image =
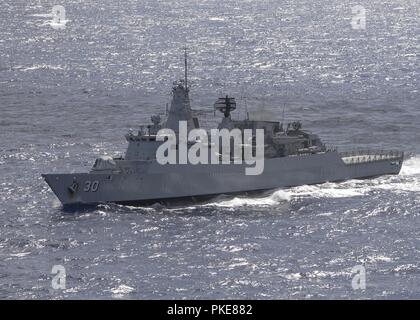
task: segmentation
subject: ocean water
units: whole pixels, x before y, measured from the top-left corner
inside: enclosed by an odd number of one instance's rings
[[[420,6],[418,1],[275,0],[193,0],[189,1],[95,0],[3,0],[0,12],[0,299],[96,299],[221,298],[252,299],[363,299],[420,298],[420,113],[419,74]],[[221,196],[208,203],[179,207],[131,207],[112,204],[72,213],[64,212],[56,198],[41,177],[41,173],[87,171],[98,155],[119,155],[127,147],[123,134],[148,120],[152,114],[162,112],[169,101],[172,81],[183,76],[182,46],[189,47],[192,105],[204,126],[210,127],[216,123],[211,107],[220,94],[230,94],[238,99],[238,119],[248,110],[268,114],[280,121],[284,109],[286,121],[301,120],[304,127],[320,135],[327,144],[344,150],[358,148],[399,149],[405,151],[406,159],[400,175],[278,190],[254,198]],[[65,29],[53,29],[50,15],[53,5],[64,5],[67,23]],[[366,270],[366,290],[352,289],[352,267],[362,264]],[[352,29],[352,6],[358,4],[366,8],[366,29]],[[66,271],[66,290],[52,289],[53,265],[62,265]]]

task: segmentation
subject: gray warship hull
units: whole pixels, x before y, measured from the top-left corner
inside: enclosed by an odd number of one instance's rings
[[[138,204],[156,202],[174,201],[187,198],[206,198],[222,194],[234,194],[268,190],[329,182],[337,182],[352,179],[360,179],[371,178],[383,175],[399,173],[403,162],[403,152],[366,152],[340,153],[336,151],[327,151],[319,153],[266,159],[263,174],[253,176],[244,174],[245,164],[194,165],[188,164],[162,165],[154,161],[116,161],[116,168],[111,171],[83,173],[49,174],[44,174],[43,177],[64,206],[85,205],[92,205],[110,202],[124,204]]]

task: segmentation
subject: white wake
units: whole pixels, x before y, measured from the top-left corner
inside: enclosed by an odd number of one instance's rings
[[[363,196],[372,191],[390,190],[396,193],[409,192],[420,192],[420,156],[416,156],[405,160],[403,166],[399,175],[393,175],[380,177],[375,179],[357,180],[351,180],[339,183],[327,183],[316,185],[306,185],[285,189],[276,190],[268,196],[258,198],[242,197],[238,197],[228,200],[218,200],[205,206],[229,207],[252,206],[274,206],[284,202],[289,202],[292,200],[302,198],[343,198]]]

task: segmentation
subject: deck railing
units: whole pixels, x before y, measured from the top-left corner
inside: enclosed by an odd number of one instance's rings
[[[385,160],[399,160],[403,158],[403,152],[395,150],[353,150],[351,151],[343,152],[339,152],[339,154],[343,160],[347,164],[351,164],[371,162]]]

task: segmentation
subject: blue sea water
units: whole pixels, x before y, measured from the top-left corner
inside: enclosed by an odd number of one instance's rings
[[[418,1],[265,0],[193,0],[189,1],[127,0],[3,0],[0,9],[0,299],[88,299],[107,298],[130,299],[186,298],[289,299],[361,299],[420,298],[420,113],[419,74],[420,6]],[[41,173],[88,171],[97,155],[120,155],[126,147],[124,135],[130,128],[135,129],[157,112],[164,112],[172,82],[183,75],[182,46],[189,47],[192,105],[204,125],[210,127],[216,122],[211,107],[220,94],[228,94],[238,98],[237,118],[244,116],[246,103],[248,110],[270,114],[281,120],[284,108],[286,120],[301,120],[305,128],[319,134],[328,144],[343,149],[368,148],[405,150],[406,159],[400,175],[367,180],[299,187],[274,191],[257,198],[217,198],[209,203],[178,207],[135,207],[107,205],[70,214],[66,213],[41,177]],[[54,4],[65,6],[67,23],[65,29],[54,29],[49,15]],[[352,29],[352,7],[357,4],[366,7],[366,30]],[[52,290],[53,265],[64,265],[67,277],[65,290]],[[351,284],[356,264],[366,268],[366,290],[353,290]]]

